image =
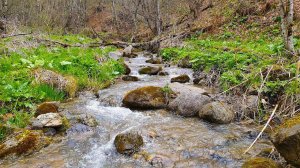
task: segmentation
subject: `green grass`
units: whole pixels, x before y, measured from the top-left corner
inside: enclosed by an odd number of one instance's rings
[[[247,87],[252,87],[256,89],[260,87],[262,80],[261,81],[260,71],[263,71],[269,68],[273,65],[283,65],[285,71],[295,74],[295,61],[283,56],[283,47],[280,36],[268,36],[263,34],[257,35],[259,38],[253,38],[253,34],[248,37],[235,36],[234,33],[228,32],[224,32],[223,34],[207,37],[201,36],[192,38],[187,41],[185,47],[179,48],[167,48],[162,50],[162,57],[166,60],[176,62],[182,58],[189,57],[194,69],[199,69],[209,73],[212,69],[220,72],[220,77],[221,89],[225,90],[233,86],[241,84],[243,82],[247,81],[244,86]],[[292,84],[286,81],[267,81],[267,83],[263,89],[274,94],[285,86],[284,88],[290,91],[294,91],[298,89],[292,88]],[[295,39],[296,47],[299,47],[300,40]]]
[[[2,115],[9,113],[14,114],[12,118],[5,124],[15,127],[24,127],[28,124],[29,120],[32,116],[32,112],[37,104],[46,101],[58,101],[66,99],[67,95],[65,92],[52,87],[45,84],[41,84],[34,82],[33,71],[38,68],[47,69],[66,76],[70,76],[74,77],[78,84],[79,90],[95,90],[100,89],[116,77],[120,75],[124,72],[122,61],[116,61],[108,58],[108,53],[116,49],[112,47],[107,47],[102,49],[98,48],[89,48],[69,47],[71,48],[38,46],[38,47],[21,48],[13,51],[1,53],[0,60],[0,116],[0,120]],[[61,36],[56,36],[52,35],[51,38],[57,40],[62,40],[71,44],[80,43],[88,43],[94,41],[91,39],[75,35]],[[1,41],[0,48],[6,48],[10,41],[11,40]],[[97,60],[103,60],[101,63]]]

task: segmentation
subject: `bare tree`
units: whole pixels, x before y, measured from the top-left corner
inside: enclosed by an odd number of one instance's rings
[[[295,54],[295,50],[293,40],[293,30],[294,12],[294,1],[292,0],[280,0],[280,4],[281,22],[282,35],[283,39],[285,48],[289,53],[290,55],[294,55]]]

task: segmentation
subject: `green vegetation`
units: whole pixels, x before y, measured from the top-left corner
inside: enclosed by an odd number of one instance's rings
[[[101,89],[117,76],[124,72],[124,68],[121,61],[116,61],[109,58],[107,53],[116,49],[112,47],[107,47],[102,49],[98,48],[84,48],[74,47],[64,48],[59,46],[49,47],[42,45],[35,47],[21,48],[11,51],[8,50],[11,39],[7,39],[0,44],[1,51],[5,50],[0,57],[0,91],[0,120],[7,113],[13,114],[12,117],[5,123],[14,127],[25,127],[28,123],[31,117],[36,104],[45,101],[60,101],[66,99],[69,95],[63,91],[53,86],[36,82],[33,73],[36,69],[46,69],[62,75],[66,77],[72,77],[77,81],[79,90],[94,90]],[[89,43],[94,40],[85,37],[70,35],[67,36],[48,36],[54,39],[67,41],[71,44],[80,43]],[[30,37],[25,39],[30,41]]]
[[[261,72],[267,72],[272,67],[272,71],[278,71],[277,67],[280,67],[285,73],[293,75],[296,71],[295,66],[296,60],[290,60],[282,56],[282,45],[280,37],[276,37],[270,38],[261,34],[258,39],[252,37],[246,38],[235,36],[230,32],[224,32],[223,34],[216,36],[193,38],[187,41],[186,42],[186,46],[182,48],[167,48],[162,51],[162,55],[165,60],[177,62],[177,61],[186,57],[191,58],[190,62],[193,63],[193,68],[202,70],[208,74],[213,71],[220,73],[220,78],[221,88],[225,90],[233,86],[245,83],[244,86],[248,88],[251,87],[258,90],[262,82],[261,76]],[[283,80],[278,80],[275,76],[274,79],[267,80],[265,85],[263,91],[274,94],[283,88],[288,92],[292,94],[300,89],[290,87],[297,87],[294,82],[290,82],[287,78]],[[297,41],[297,45],[299,46],[300,40],[294,39]],[[277,75],[275,74],[270,73],[269,79],[272,75]]]

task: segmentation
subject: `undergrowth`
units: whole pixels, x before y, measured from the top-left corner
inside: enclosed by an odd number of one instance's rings
[[[108,53],[116,49],[112,47],[100,48],[87,48],[71,47],[67,48],[59,47],[49,47],[41,45],[42,46],[19,49],[16,51],[12,51],[1,53],[0,58],[0,122],[13,127],[24,127],[28,124],[36,105],[44,101],[60,101],[68,98],[66,93],[52,86],[34,82],[33,70],[39,68],[51,70],[64,76],[73,76],[77,81],[79,90],[95,90],[100,89],[116,77],[124,72],[124,68],[121,61],[116,61],[108,58]],[[90,39],[73,35],[63,36],[51,36],[51,38],[58,40],[62,39],[71,43],[77,43],[81,41],[87,43],[91,41]],[[12,114],[10,118],[5,121],[3,119],[8,114]],[[5,48],[5,42],[1,42],[1,48]]]

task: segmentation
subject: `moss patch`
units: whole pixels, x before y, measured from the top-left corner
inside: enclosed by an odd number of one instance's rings
[[[282,167],[277,164],[277,163],[272,160],[267,158],[263,158],[259,157],[260,158],[253,158],[246,161],[242,166],[242,168],[280,168]]]

